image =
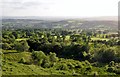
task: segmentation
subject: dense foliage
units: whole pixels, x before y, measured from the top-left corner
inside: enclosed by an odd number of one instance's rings
[[[72,71],[72,74],[106,74],[103,72],[114,74],[120,74],[120,66],[119,68],[120,62],[120,56],[119,45],[120,40],[116,37],[116,39],[114,35],[107,34],[103,34],[91,31],[72,30],[66,29],[22,29],[12,30],[8,29],[7,31],[6,29],[2,31],[2,43],[1,43],[3,51],[6,50],[6,51],[2,53],[6,56],[4,56],[4,60],[3,62],[7,62],[5,60],[10,61],[17,61],[17,63],[21,63],[30,65],[32,64],[38,66],[40,66],[40,68],[45,68],[49,69],[53,68],[55,70],[67,70],[70,74]],[[6,55],[13,54],[22,53],[24,52],[28,52],[30,53],[29,57],[31,61],[27,61],[25,57],[21,57],[18,61],[16,59],[14,60],[9,57],[8,56],[8,59]],[[95,73],[95,69],[99,70],[102,70],[103,71]],[[71,62],[63,62],[65,61],[69,60],[69,58]],[[7,51],[17,51],[15,52],[5,52]],[[102,64],[103,66],[99,65]],[[105,68],[102,67],[106,66],[105,67]],[[75,64],[74,62],[75,60]]]

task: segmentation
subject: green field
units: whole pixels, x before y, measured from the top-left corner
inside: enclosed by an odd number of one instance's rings
[[[110,39],[106,38],[99,38],[95,37],[90,39],[94,41],[96,40],[100,40],[105,41],[103,40],[108,41]]]
[[[19,38],[21,39],[16,39],[16,41],[28,40],[27,39],[29,38]]]
[[[26,52],[14,53],[15,52],[13,49],[13,53],[11,49],[11,51],[6,51],[2,50],[5,52],[7,52],[7,53],[3,55],[3,68],[2,66],[3,73],[1,74],[6,75],[79,75],[83,74],[92,75],[95,73],[103,75],[111,74],[115,74],[114,73],[110,73],[106,71],[106,65],[104,65],[100,68],[94,66],[94,62],[93,64],[91,64],[87,61],[81,61],[81,62],[77,60],[67,59],[62,59],[62,58],[54,64],[54,66],[50,68],[44,68],[35,64],[34,64],[33,60],[31,56],[31,53],[30,52]],[[18,63],[22,57],[23,58],[27,61],[25,62],[33,62],[31,63],[33,64],[28,64]],[[62,67],[65,63],[65,66],[61,68],[61,65]],[[9,52],[11,53],[8,53]]]

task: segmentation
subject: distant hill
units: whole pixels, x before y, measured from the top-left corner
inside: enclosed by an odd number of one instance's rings
[[[95,20],[106,21],[104,20],[109,21],[118,21],[118,16],[107,16],[93,17],[58,17],[44,16],[3,16],[2,19],[32,19],[45,20],[60,20],[73,19],[83,20],[94,21],[92,20],[97,21]],[[1,17],[0,16],[0,18],[1,18]]]
[[[84,20],[93,21],[118,21],[118,16],[102,16],[100,17],[95,17],[83,18]]]
[[[100,29],[116,30],[118,29],[118,26],[117,17],[101,17],[85,18],[79,18],[63,19],[62,18],[60,19],[56,18],[56,21],[54,17],[54,21],[52,18],[48,20],[48,19],[36,17],[37,18],[32,17],[34,18],[27,19],[30,17],[26,18],[26,19],[21,17],[20,19],[20,17],[16,18],[17,17],[9,18],[10,17],[6,18],[6,17],[2,19],[3,27],[4,28],[38,28],[36,29],[41,28],[59,28],[74,29],[98,29],[102,28]],[[50,17],[47,17],[49,18],[50,18]]]

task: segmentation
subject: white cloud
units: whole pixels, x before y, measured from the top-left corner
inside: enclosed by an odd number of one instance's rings
[[[117,15],[118,11],[118,1],[120,0],[4,0],[1,2],[3,10],[3,15],[6,16],[112,16]]]

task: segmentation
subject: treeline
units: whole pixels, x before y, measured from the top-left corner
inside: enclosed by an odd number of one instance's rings
[[[19,52],[27,51],[31,52],[38,51],[43,51],[46,55],[50,53],[50,52],[54,53],[59,57],[70,59],[74,59],[78,60],[83,61],[87,60],[91,62],[97,62],[108,63],[112,61],[119,62],[120,62],[120,58],[119,45],[120,42],[119,39],[111,39],[108,41],[103,40],[93,41],[91,40],[91,36],[92,38],[94,34],[95,33],[82,31],[78,33],[77,34],[75,30],[65,30],[53,29],[55,30],[49,29],[35,29],[29,30],[19,29],[17,30],[3,30],[2,39],[3,43],[0,45],[2,45],[2,49],[9,50],[16,50]]]

